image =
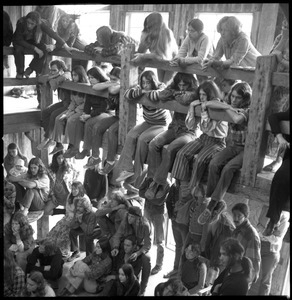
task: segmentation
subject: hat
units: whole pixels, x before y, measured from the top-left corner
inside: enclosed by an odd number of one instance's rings
[[[238,203],[234,205],[232,209],[232,212],[236,210],[240,212],[247,218],[249,215],[249,207],[244,203]]]
[[[129,214],[137,216],[142,217],[142,212],[140,208],[136,206],[131,206],[128,211]]]

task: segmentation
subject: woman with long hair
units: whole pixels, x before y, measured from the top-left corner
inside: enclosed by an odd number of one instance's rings
[[[48,197],[50,186],[50,181],[48,176],[47,171],[41,159],[37,157],[33,157],[30,161],[28,165],[28,169],[27,173],[17,177],[12,176],[8,177],[11,182],[17,182],[21,185],[26,188],[25,196],[19,202],[21,211],[26,215],[28,214],[28,211],[38,211],[43,210]]]
[[[252,278],[252,271],[253,269],[251,260],[248,257],[244,256],[245,251],[243,247],[237,239],[229,238],[222,242],[220,249],[220,262],[225,268],[214,282],[211,291],[211,295],[247,295]]]
[[[51,52],[55,47],[55,45],[46,45],[44,40],[46,34],[52,38],[56,40],[57,45],[64,49],[70,53],[71,49],[65,42],[56,32],[52,30],[47,22],[41,18],[41,15],[36,11],[30,11],[25,17],[21,17],[17,22],[15,31],[13,36],[14,58],[15,56],[16,71],[17,73],[16,78],[20,79],[24,76],[28,78],[34,70],[38,76],[42,72],[47,52]],[[24,53],[27,49],[35,51],[34,57],[30,64],[28,68],[24,71],[25,61],[24,57]]]
[[[21,267],[19,267],[15,260],[13,251],[7,250],[5,251],[4,252],[4,266],[3,273],[5,274],[4,279],[4,283],[3,296],[6,297],[20,297],[24,288],[25,288],[25,274]]]
[[[203,175],[210,161],[215,154],[225,148],[225,139],[227,135],[228,127],[228,123],[225,121],[217,121],[210,119],[206,107],[206,103],[211,100],[214,100],[220,102],[220,90],[213,80],[206,80],[198,87],[199,100],[196,100],[191,103],[189,109],[186,119],[187,126],[191,127],[197,124],[198,119],[202,133],[199,138],[186,144],[183,148],[179,150],[174,161],[172,169],[172,176],[180,181],[181,185],[181,188],[187,186],[187,192],[194,194],[199,185]],[[201,118],[195,117],[195,107],[199,105],[201,106]],[[193,158],[197,153],[198,155],[196,159]],[[192,170],[189,166],[193,164]]]
[[[42,273],[38,271],[33,271],[28,275],[27,280],[26,288],[23,292],[22,296],[27,297],[56,297],[54,290],[51,287],[46,281],[44,278]]]
[[[35,242],[33,237],[34,231],[32,227],[29,223],[28,218],[22,212],[18,211],[13,214],[10,220],[4,227],[4,251],[9,250],[15,253],[16,261],[21,268],[25,271],[26,261],[27,256],[32,252],[35,246]]]
[[[70,96],[71,101],[67,109],[56,117],[55,122],[54,129],[52,134],[52,138],[56,143],[55,148],[48,154],[53,154],[64,149],[62,142],[69,143],[68,149],[65,156],[72,157],[79,152],[79,144],[83,137],[83,130],[77,126],[75,124],[79,121],[79,117],[83,114],[85,101],[85,94],[80,92],[71,91]],[[85,69],[80,64],[72,68],[72,81],[75,83],[88,83],[88,81]]]
[[[59,151],[53,155],[52,161],[50,165],[47,169],[50,180],[50,190],[48,195],[48,199],[45,204],[44,213],[46,215],[51,215],[56,207],[60,205],[66,207],[66,200],[70,193],[71,189],[71,185],[73,181],[77,180],[80,172],[75,169],[73,165],[64,158],[64,151]]]

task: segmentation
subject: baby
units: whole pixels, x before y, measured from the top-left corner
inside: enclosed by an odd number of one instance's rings
[[[24,166],[24,160],[22,159],[18,159],[14,167],[9,171],[10,175],[17,177],[26,173],[27,173],[28,168]]]

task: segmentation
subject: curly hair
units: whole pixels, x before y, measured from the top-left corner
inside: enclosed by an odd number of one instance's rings
[[[143,71],[140,75],[139,83],[142,88],[142,79],[143,77],[151,82],[151,90],[157,90],[161,84],[158,79],[156,75],[153,71],[149,70]]]
[[[32,164],[38,166],[38,170],[37,177],[40,177],[44,176],[42,175],[47,173],[46,168],[42,161],[39,157],[35,157],[30,160],[28,165],[28,169],[27,173],[29,178],[33,178],[35,176],[33,176],[30,168]]]
[[[66,41],[69,39],[70,35],[70,31],[72,26],[75,22],[74,21],[71,17],[71,16],[65,13],[61,15],[60,16],[57,25],[57,31],[58,35]],[[67,27],[65,29],[62,24],[62,20],[66,18],[67,19],[69,23]]]
[[[45,289],[45,288],[47,284],[45,279],[44,278],[42,273],[38,271],[33,271],[29,274],[28,278],[37,284],[37,288],[35,292],[34,291],[35,296],[40,297],[44,297],[46,292]]]
[[[56,60],[49,61],[51,62],[49,64],[50,68],[54,65],[56,65],[58,70],[60,71],[61,70],[65,71],[63,72],[69,71],[69,70],[66,65],[64,61],[60,59],[56,59]]]
[[[119,190],[116,190],[112,192],[110,198],[111,196],[111,200],[113,200],[117,201],[118,205],[123,204],[127,207],[125,208],[129,208],[131,205],[127,199],[126,198],[124,194]]]
[[[240,82],[233,85],[230,92],[228,96],[228,102],[231,103],[231,95],[233,91],[236,91],[238,95],[239,95],[242,97],[242,101],[239,103],[238,108],[247,108],[250,106],[252,94],[252,90],[250,86],[247,82]]]
[[[207,101],[211,100],[216,99],[216,98],[221,99],[221,93],[219,88],[217,84],[212,80],[205,80],[198,88],[198,95],[201,89],[202,90],[206,93],[207,97]]]
[[[44,240],[40,240],[39,245],[43,245],[44,247],[45,252],[44,253],[45,256],[51,256],[55,254],[56,254],[56,253],[58,249],[58,247],[53,240],[49,239],[42,239]]]
[[[71,188],[74,187],[79,190],[79,192],[77,196],[77,197],[83,197],[86,193],[86,191],[83,185],[80,181],[73,181],[72,186],[71,184]],[[68,199],[69,204],[72,204],[73,202],[73,200],[76,196],[73,196],[72,192],[71,192]]]
[[[173,79],[169,86],[170,88],[175,90],[179,90],[179,88],[178,84],[182,81],[186,84],[188,85],[187,91],[190,91],[198,88],[198,82],[196,78],[193,74],[190,74],[179,72],[173,77]]]
[[[51,169],[53,173],[58,173],[56,172],[60,169],[62,173],[63,174],[69,170],[70,166],[66,158],[65,157],[60,167],[58,163],[57,160],[57,159],[60,155],[64,155],[64,151],[63,150],[54,154],[52,158],[52,161],[49,167]]]

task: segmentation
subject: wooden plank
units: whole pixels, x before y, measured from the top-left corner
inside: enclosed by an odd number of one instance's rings
[[[130,103],[124,98],[124,94],[126,90],[130,87],[137,85],[138,81],[138,68],[130,64],[130,60],[132,59],[134,53],[134,49],[135,49],[134,45],[128,44],[124,50],[122,54],[122,59],[121,63],[122,63],[120,82],[121,82],[120,94],[119,115],[120,119],[119,132],[119,144],[123,145],[126,138],[128,132],[132,127],[136,125],[136,121],[137,107],[136,103]]]
[[[155,68],[177,72],[180,72],[200,75],[205,76],[217,77],[229,79],[239,79],[247,82],[252,84],[254,80],[254,76],[255,68],[232,67],[228,69],[224,70],[213,69],[209,67],[206,71],[203,71],[201,66],[197,64],[190,65],[184,68],[178,67],[171,67],[168,60],[156,59],[148,59],[146,58],[136,63],[132,62],[130,63],[136,66]]]
[[[37,81],[37,78],[33,77],[35,78],[25,78],[21,79],[11,78],[3,78],[3,85],[6,86],[23,86],[32,85],[36,85]]]
[[[248,133],[245,144],[242,172],[242,184],[250,186],[254,186],[257,173],[261,170],[263,166],[267,141],[266,121],[272,92],[272,87],[271,83],[272,73],[276,67],[276,59],[272,56],[261,56],[257,58],[255,77],[253,88],[252,99],[251,101],[248,128]]]
[[[13,55],[14,53],[14,48],[12,47],[3,46],[3,55]],[[24,54],[33,55],[34,55],[34,51],[29,49],[24,49]]]
[[[289,73],[275,72],[274,72],[272,76],[272,85],[275,86],[280,86],[289,87],[290,79],[290,75]]]
[[[65,82],[64,82],[59,86],[61,87],[68,90],[79,92],[83,93],[88,94],[99,96],[106,98],[108,97],[108,93],[107,89],[104,91],[98,91],[94,90],[90,84],[82,83],[78,83],[67,81]]]

